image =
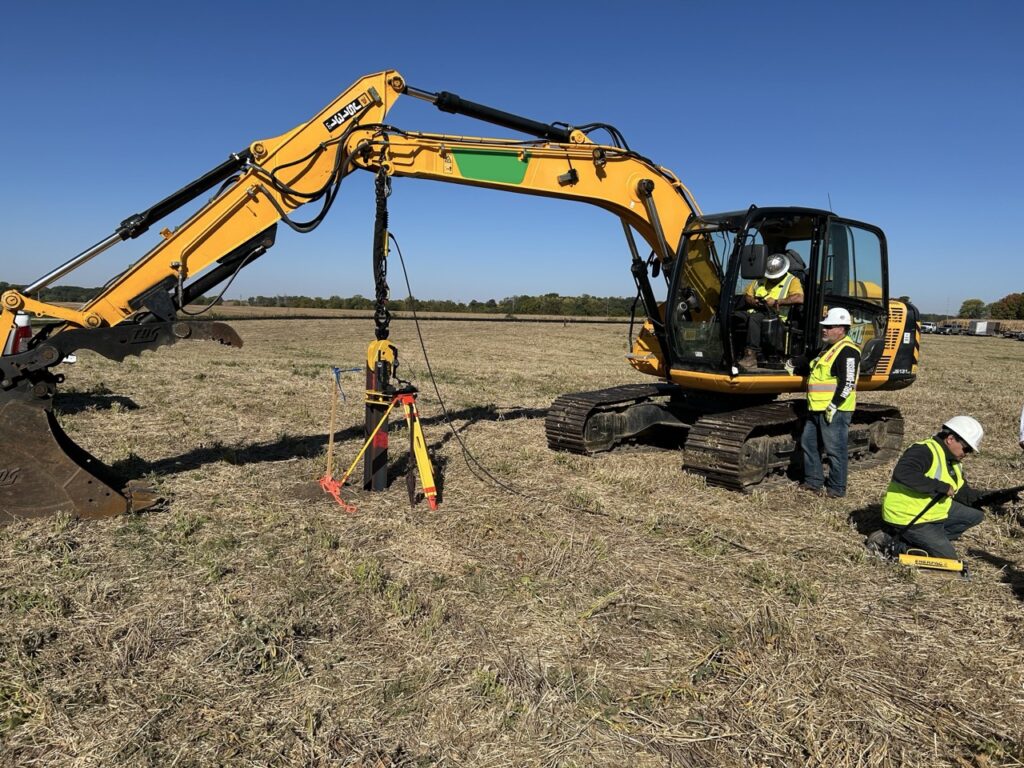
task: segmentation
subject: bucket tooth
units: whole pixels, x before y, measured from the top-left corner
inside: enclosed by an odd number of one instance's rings
[[[3,404],[0,410],[0,522],[8,522],[14,519],[42,517],[65,513],[77,518],[98,518],[114,516],[128,511],[132,506],[131,498],[116,489],[120,486],[109,468],[68,437],[49,409],[42,404],[12,399]]]

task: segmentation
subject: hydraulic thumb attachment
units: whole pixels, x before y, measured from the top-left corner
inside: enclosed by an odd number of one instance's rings
[[[64,331],[42,341],[30,350],[21,354],[0,357],[0,523],[15,519],[47,516],[62,512],[74,517],[99,518],[144,509],[159,501],[157,496],[133,482],[125,483],[116,473],[72,440],[62,429],[53,412],[54,395],[64,376],[49,371],[75,350],[88,349],[116,361],[183,340],[214,340],[234,347],[243,343],[231,327],[217,322],[174,321],[136,324],[127,322],[110,328]]]

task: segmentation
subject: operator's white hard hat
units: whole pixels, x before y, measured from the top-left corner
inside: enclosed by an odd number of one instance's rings
[[[820,325],[831,326],[848,326],[852,325],[851,315],[847,309],[840,307],[836,307],[829,310],[825,318],[820,321]]]
[[[951,431],[969,445],[973,451],[978,452],[984,435],[983,429],[980,423],[972,417],[964,415],[959,415],[951,418],[943,424],[943,427]]]
[[[787,255],[782,253],[776,253],[769,256],[766,262],[765,277],[772,280],[779,278],[786,274],[790,268],[790,261]]]

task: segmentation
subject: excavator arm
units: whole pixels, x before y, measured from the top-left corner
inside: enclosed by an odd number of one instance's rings
[[[591,203],[619,216],[633,251],[634,266],[649,322],[657,329],[662,324],[653,294],[638,275],[640,267],[631,227],[646,241],[656,259],[667,267],[674,258],[683,228],[696,207],[689,192],[671,172],[622,147],[594,144],[582,130],[541,123],[466,101],[448,92],[434,94],[409,87],[397,72],[387,71],[361,78],[313,118],[278,137],[257,141],[200,179],[142,213],[127,218],[109,238],[22,290],[5,292],[0,303],[0,338],[6,338],[18,310],[64,321],[60,329],[111,327],[145,312],[163,321],[172,320],[180,307],[266,251],[274,241],[274,226],[283,219],[297,231],[310,231],[328,211],[344,177],[358,169],[479,186]],[[214,199],[174,230],[162,229],[162,241],[81,308],[72,309],[36,300],[30,296],[120,240],[138,237],[157,221],[219,183],[223,185]],[[428,134],[398,130],[382,121],[403,92],[432,102],[440,108],[539,136],[533,141]],[[695,261],[686,279],[697,288],[707,312],[717,304],[720,276],[710,263]],[[293,222],[289,215],[302,205],[319,201],[324,205],[319,216],[303,224]],[[217,261],[216,279],[198,277]]]
[[[3,295],[0,335],[9,331],[14,312],[21,310],[66,321],[65,328],[97,328],[117,325],[141,310],[150,310],[154,290],[166,285],[176,289],[217,261],[272,228],[278,221],[306,203],[323,201],[328,207],[346,170],[338,167],[345,155],[345,145],[354,127],[363,122],[380,122],[399,95],[389,83],[398,74],[387,70],[359,80],[308,121],[277,137],[257,141],[202,178],[143,213],[128,218],[109,239],[28,287],[24,292],[10,291]],[[141,235],[155,222],[221,182],[226,184],[217,196],[179,227],[161,231],[162,241],[81,308],[73,310],[37,301],[27,295],[40,289],[114,243]]]
[[[110,236],[20,291],[7,291],[0,299],[0,337],[6,338],[19,311],[59,321],[38,333],[25,353],[0,357],[0,482],[0,509],[14,517],[68,510],[83,516],[104,516],[137,507],[130,492],[117,489],[99,462],[68,439],[52,414],[52,400],[62,377],[49,371],[69,353],[84,347],[116,360],[183,339],[213,339],[236,346],[241,342],[227,326],[182,319],[177,312],[187,303],[228,278],[272,247],[280,221],[300,232],[311,231],[327,215],[345,176],[358,170],[450,182],[585,202],[604,208],[619,217],[632,253],[633,274],[643,299],[655,358],[664,327],[633,232],[645,240],[655,261],[666,267],[674,260],[684,227],[697,206],[681,182],[671,173],[628,149],[612,128],[613,146],[595,144],[584,128],[541,123],[475,103],[446,92],[432,93],[409,87],[399,73],[390,70],[363,77],[306,122],[281,135],[255,142],[205,175],[145,211],[126,218]],[[160,242],[77,310],[41,301],[31,296],[113,245],[139,236],[160,220],[216,187],[212,199],[177,227],[162,229]],[[438,108],[520,131],[536,138],[521,140],[427,134],[397,129],[384,120],[402,94],[431,102]],[[689,283],[708,287],[703,307],[715,307],[720,277],[713,268],[697,263]],[[318,203],[322,208],[313,218],[300,223],[291,216],[299,207]],[[667,369],[660,359],[650,369],[662,376]],[[13,434],[36,435],[38,439],[11,440]]]

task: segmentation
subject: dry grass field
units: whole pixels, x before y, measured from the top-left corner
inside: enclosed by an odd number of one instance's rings
[[[846,500],[811,499],[782,484],[743,497],[681,471],[678,453],[631,451],[586,458],[549,452],[544,439],[544,410],[559,393],[644,380],[624,363],[626,326],[428,322],[422,326],[438,386],[457,433],[479,465],[467,462],[433,392],[411,321],[396,321],[392,334],[402,353],[401,375],[418,385],[426,438],[443,480],[442,508],[410,507],[402,477],[407,467],[405,431],[393,435],[393,487],[381,494],[351,494],[359,511],[348,515],[315,486],[325,467],[331,365],[360,366],[373,331],[369,320],[238,321],[243,350],[187,343],[118,365],[86,353],[68,373],[60,403],[63,422],[74,438],[119,470],[150,476],[169,501],[157,511],[84,524],[62,519],[14,523],[0,530],[0,764],[7,766],[637,766],[1024,766],[1024,532],[1013,509],[968,532],[960,545],[972,564],[971,580],[917,573],[872,558],[862,547],[892,466],[856,472]],[[983,452],[967,459],[967,477],[979,487],[1024,483],[1024,457],[1016,438],[1024,368],[1024,343],[1001,339],[925,336],[920,381],[908,391],[864,396],[904,409],[908,442],[930,435],[948,415],[971,413],[987,428]],[[360,445],[362,375],[348,372],[339,413],[339,463],[351,463]]]

